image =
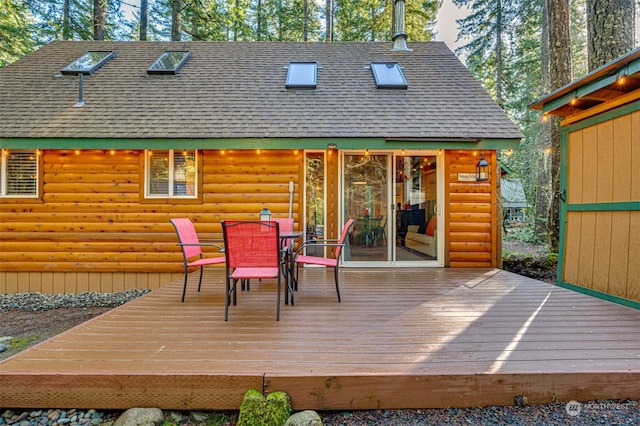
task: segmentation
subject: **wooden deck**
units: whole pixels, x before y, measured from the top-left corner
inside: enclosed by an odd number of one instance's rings
[[[337,303],[331,270],[307,268],[301,274],[301,283],[294,306],[282,306],[280,322],[276,322],[274,282],[252,283],[251,292],[238,293],[238,305],[230,307],[229,322],[224,322],[223,273],[219,268],[207,271],[201,294],[195,291],[197,276],[192,276],[185,303],[180,303],[181,281],[172,283],[8,359],[0,364],[0,407],[127,408],[134,406],[153,406],[166,409],[237,409],[246,390],[251,388],[268,391],[283,390],[291,396],[294,409],[349,409],[455,407],[513,404],[514,395],[526,395],[531,403],[538,402],[640,397],[640,312],[501,270],[455,269],[342,269],[342,303]]]

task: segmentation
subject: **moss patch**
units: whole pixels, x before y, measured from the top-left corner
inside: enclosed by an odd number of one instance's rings
[[[291,408],[289,396],[284,392],[275,392],[269,393],[265,399],[263,395],[256,390],[252,389],[246,392],[245,396],[240,408],[237,426],[277,426],[284,425],[290,416],[291,412]]]

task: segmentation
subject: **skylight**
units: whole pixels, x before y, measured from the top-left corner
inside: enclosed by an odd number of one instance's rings
[[[311,89],[315,89],[317,85],[317,62],[289,62],[286,84],[286,88],[289,89],[294,88]]]
[[[147,70],[147,74],[177,74],[178,72],[191,57],[191,52],[187,51],[165,51]]]
[[[408,86],[406,79],[401,69],[400,65],[396,62],[389,63],[371,63],[371,68],[376,82],[377,88],[390,89],[406,89]]]
[[[115,57],[115,53],[112,51],[89,51],[62,69],[60,73],[70,75],[87,74],[91,74],[111,59]]]

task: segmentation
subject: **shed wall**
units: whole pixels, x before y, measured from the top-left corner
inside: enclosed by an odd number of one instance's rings
[[[640,301],[640,224],[640,211],[635,207],[640,200],[640,110],[569,132],[567,147],[567,208],[562,278],[564,282],[634,301]]]

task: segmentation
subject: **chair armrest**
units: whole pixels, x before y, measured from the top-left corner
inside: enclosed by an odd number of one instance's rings
[[[316,239],[314,240],[308,240],[303,243],[304,244],[313,244],[332,243],[336,243],[340,240],[338,239]]]
[[[327,243],[323,242],[324,243],[319,243],[308,241],[299,246],[295,253],[294,254],[294,258],[295,256],[296,258],[303,248],[311,246],[314,247],[345,247],[346,243],[330,243],[332,242]],[[331,240],[324,240],[327,241],[333,241]]]
[[[218,248],[220,252],[224,252],[225,251],[224,247],[217,244],[187,244],[179,243],[176,245],[181,246],[190,246],[209,247],[214,247]]]

